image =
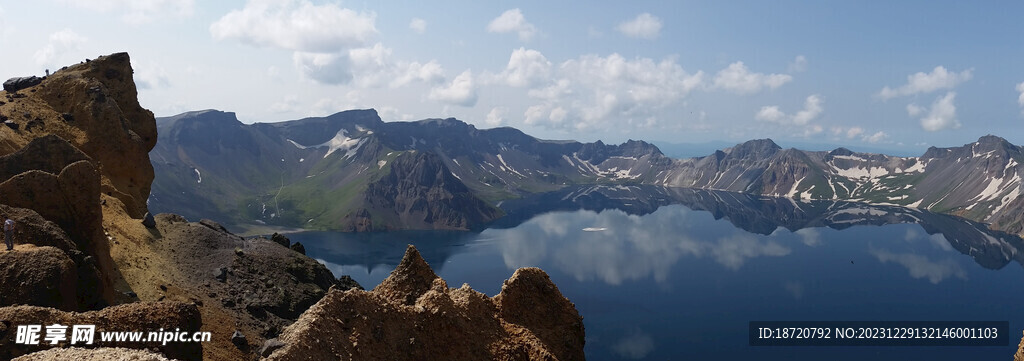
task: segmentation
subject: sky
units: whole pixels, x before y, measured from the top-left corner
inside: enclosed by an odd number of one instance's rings
[[[281,121],[374,107],[385,121],[455,117],[482,129],[511,125],[539,138],[619,143],[631,139],[676,143],[735,142],[768,137],[781,144],[842,146],[919,153],[929,146],[959,146],[991,133],[1024,145],[1024,41],[1021,37],[1024,3],[1005,1],[978,3],[958,1],[453,1],[434,2],[400,1],[226,0],[43,0],[0,2],[0,79],[42,73],[98,56],[122,51],[130,53],[141,104],[161,117],[204,108],[232,111],[245,123]]]

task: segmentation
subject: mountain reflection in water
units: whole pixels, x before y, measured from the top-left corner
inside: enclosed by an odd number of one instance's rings
[[[324,262],[336,274],[349,274],[369,289],[385,278],[398,262],[407,244],[415,244],[437,273],[453,286],[469,283],[476,289],[493,296],[516,267],[537,266],[543,268],[585,317],[588,359],[727,359],[756,357],[760,359],[980,359],[1013,357],[1014,345],[1000,348],[756,348],[747,346],[746,322],[757,320],[1009,320],[1012,340],[1024,325],[1019,307],[1024,296],[1012,289],[1024,276],[1024,267],[1006,267],[1012,260],[1021,264],[1021,239],[960,218],[913,209],[842,202],[813,201],[809,202],[714,191],[630,186],[577,187],[502,203],[507,215],[479,233],[419,231],[355,234],[304,231],[291,237],[305,245],[309,255]]]

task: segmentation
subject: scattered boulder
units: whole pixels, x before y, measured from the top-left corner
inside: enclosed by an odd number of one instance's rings
[[[156,227],[156,223],[153,215],[149,212],[147,212],[144,217],[142,223],[146,228],[150,228],[151,229]]]
[[[200,219],[199,224],[220,232],[225,233],[229,233],[226,228],[217,222],[209,219]]]
[[[20,125],[12,120],[6,120],[2,123],[6,126],[11,129],[16,131],[19,130],[20,126]]]
[[[226,282],[227,274],[227,267],[221,267],[213,271],[213,275],[215,279],[221,282]]]
[[[287,237],[279,233],[274,233],[272,234],[270,239],[274,242],[283,246],[284,247],[288,248],[290,245],[290,239]]]
[[[40,84],[43,79],[36,76],[29,76],[27,77],[15,77],[9,79],[3,83],[3,89],[8,92],[11,93]]]
[[[293,243],[289,248],[294,251],[304,255],[306,254],[306,251],[304,247],[301,243],[297,242]]]
[[[535,268],[518,269],[506,283],[501,294],[491,298],[464,285],[457,289],[449,289],[445,281],[435,275],[413,246],[409,246],[401,263],[381,285],[370,291],[331,289],[327,295],[282,332],[279,338],[285,345],[267,356],[267,360],[378,359],[399,360],[453,359],[510,360],[583,360],[584,332],[582,319],[572,303],[565,299],[543,271]],[[537,309],[527,309],[526,305],[535,305]],[[514,311],[522,314],[509,317]]]
[[[235,330],[231,337],[231,341],[234,345],[240,349],[245,349],[248,345],[247,339],[244,334],[242,334],[239,330]]]
[[[261,357],[267,357],[271,354],[278,349],[286,345],[277,338],[272,338],[265,341],[262,347],[260,348],[259,353]]]

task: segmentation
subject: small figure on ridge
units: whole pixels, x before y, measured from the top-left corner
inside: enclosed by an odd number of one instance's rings
[[[0,215],[0,219],[1,218],[5,219],[3,226],[5,238],[5,242],[7,247],[7,251],[13,250],[13,233],[15,226],[15,221],[7,217],[7,215]]]

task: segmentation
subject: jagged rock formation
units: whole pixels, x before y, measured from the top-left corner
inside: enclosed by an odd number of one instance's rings
[[[444,280],[437,277],[413,246],[409,246],[402,261],[389,277],[372,291],[333,289],[279,337],[284,345],[269,355],[268,360],[381,359],[396,360],[456,359],[461,360],[583,360],[584,330],[582,320],[572,303],[563,296],[543,271],[535,268],[519,269],[505,282],[499,295],[491,298],[464,285],[457,289],[449,289]]]
[[[60,228],[73,246],[61,248],[64,252],[83,252],[87,257],[70,256],[77,268],[92,267],[99,271],[100,281],[87,284],[89,291],[100,294],[102,303],[95,301],[79,305],[90,308],[127,300],[124,294],[126,286],[111,253],[104,231],[106,219],[103,213],[122,212],[132,217],[141,217],[145,212],[145,202],[153,176],[147,153],[156,141],[155,124],[152,114],[138,105],[128,54],[119,53],[62,69],[37,83],[27,84],[15,94],[7,93],[0,112],[11,126],[0,129],[0,199],[5,205],[31,209]]]
[[[14,344],[17,325],[96,325],[97,339],[99,331],[158,331],[162,328],[166,330],[198,330],[201,326],[200,312],[194,304],[166,302],[138,303],[109,307],[100,311],[80,313],[58,311],[50,308],[31,306],[0,307],[0,359],[8,359],[49,348],[68,345],[69,340],[54,346],[47,342],[42,342],[38,345]],[[93,346],[120,347],[140,349],[155,349],[171,358],[185,360],[202,360],[202,343],[171,342],[163,345],[159,342],[121,342]]]

